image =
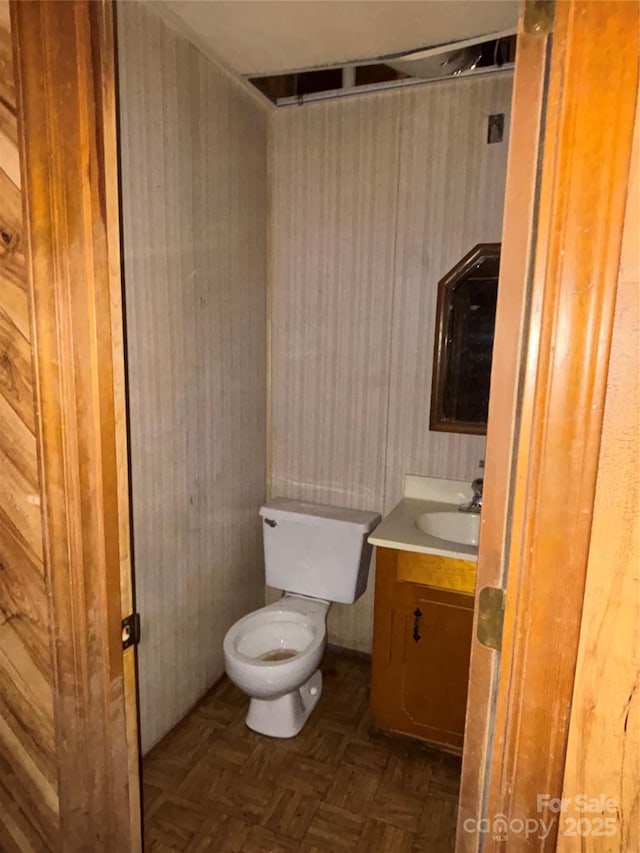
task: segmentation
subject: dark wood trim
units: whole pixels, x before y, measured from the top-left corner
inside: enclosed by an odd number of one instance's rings
[[[531,235],[535,224],[538,183],[537,173],[545,104],[546,69],[550,50],[550,37],[543,33],[525,33],[520,21],[512,109],[501,259],[495,329],[480,541],[478,558],[476,590],[488,586],[503,587],[507,561],[506,540],[512,489],[513,449],[516,435],[519,376],[524,350],[523,336],[527,310],[529,269],[531,258]],[[457,853],[470,853],[478,849],[479,836],[464,826],[475,826],[482,816],[487,753],[490,749],[491,715],[498,656],[476,640],[477,608],[474,623],[462,774],[458,816]]]
[[[618,271],[637,92],[639,40],[639,7],[635,2],[571,0],[556,4],[541,173],[539,210],[535,221],[533,275],[519,426],[515,442],[511,535],[508,554],[507,601],[493,737],[488,756],[489,783],[485,817],[501,814],[520,819],[554,817],[537,810],[537,794],[561,795],[586,572]],[[555,851],[557,822],[545,839],[528,839],[527,849]],[[488,834],[483,850],[504,850],[504,844]],[[513,838],[514,850],[526,842]]]
[[[111,2],[13,2],[11,9],[19,98],[20,137],[26,218],[29,228],[29,261],[33,322],[46,569],[52,608],[55,677],[55,715],[61,822],[64,850],[140,850],[140,831],[132,822],[121,639],[121,595],[120,562],[123,502],[118,477],[118,414],[114,385],[122,386],[120,340],[114,333],[123,324],[113,289],[120,287],[117,244],[116,173],[114,50]]]

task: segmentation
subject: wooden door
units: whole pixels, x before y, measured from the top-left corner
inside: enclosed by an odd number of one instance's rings
[[[54,713],[55,678],[50,642],[50,618],[44,562],[38,465],[37,416],[34,406],[34,373],[32,361],[32,333],[29,307],[26,232],[23,219],[15,82],[13,72],[9,0],[0,0],[0,849],[4,851],[53,850],[60,849],[60,823]]]
[[[113,29],[110,2],[18,2],[11,5],[11,24],[6,2],[0,2],[0,429],[0,753],[0,846],[1,850],[134,851],[141,849],[133,648],[123,655],[121,617],[132,608],[118,219]]]
[[[558,824],[548,810],[539,807],[538,796],[561,797],[585,582],[619,258],[637,89],[639,40],[638,3],[568,0],[559,3],[529,2],[522,4],[517,59],[487,445],[485,491],[478,569],[478,587],[493,586],[507,590],[501,654],[473,642],[457,851],[520,849],[556,850]],[[491,832],[492,820],[500,814],[510,821],[546,820],[551,830],[525,839],[518,833]]]

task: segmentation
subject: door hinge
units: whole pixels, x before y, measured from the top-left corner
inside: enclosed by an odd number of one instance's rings
[[[478,597],[477,639],[483,645],[488,648],[501,651],[502,645],[502,635],[504,619],[505,594],[503,589],[494,587],[485,587],[480,590]]]
[[[547,34],[553,31],[555,11],[555,0],[525,0],[525,5],[523,22],[523,26],[525,33],[532,34]]]
[[[132,613],[122,620],[122,647],[124,651],[132,645],[138,645],[140,641],[140,617],[138,613]]]

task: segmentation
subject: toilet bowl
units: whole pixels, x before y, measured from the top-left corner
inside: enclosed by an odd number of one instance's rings
[[[284,595],[280,600],[253,612],[242,618],[229,629],[223,643],[225,666],[229,678],[251,698],[246,724],[255,731],[272,737],[285,738],[293,737],[301,730],[320,697],[322,690],[322,677],[319,667],[326,644],[326,616],[331,603],[326,601],[297,595]]]

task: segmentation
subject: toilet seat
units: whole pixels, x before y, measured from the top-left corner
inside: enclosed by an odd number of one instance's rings
[[[316,625],[294,611],[290,612],[281,610],[262,613],[266,608],[262,609],[244,618],[237,624],[229,639],[232,653],[244,661],[256,666],[264,667],[276,664],[281,665],[294,658],[301,658],[313,652],[315,645],[321,641],[321,633]]]

